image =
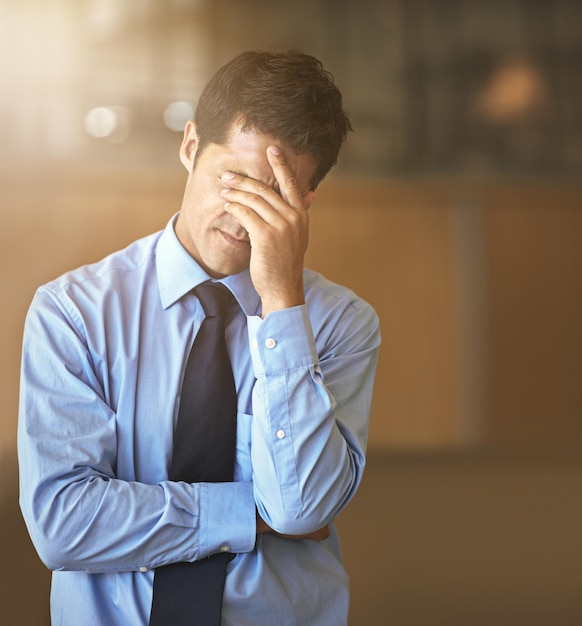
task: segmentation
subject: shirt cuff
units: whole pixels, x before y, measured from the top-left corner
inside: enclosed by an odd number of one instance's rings
[[[302,305],[272,312],[264,319],[256,316],[248,316],[247,321],[248,332],[253,366],[256,378],[271,373],[279,373],[286,370],[318,364],[318,358],[308,311],[306,305]]]
[[[220,552],[242,553],[251,551],[255,548],[256,536],[256,510],[252,483],[227,482],[225,483],[200,483],[200,539],[198,559]]]

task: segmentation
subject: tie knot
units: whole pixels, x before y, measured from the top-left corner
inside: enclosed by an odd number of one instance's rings
[[[207,317],[225,317],[229,305],[233,297],[229,289],[219,283],[206,282],[196,287],[195,292],[201,302]]]

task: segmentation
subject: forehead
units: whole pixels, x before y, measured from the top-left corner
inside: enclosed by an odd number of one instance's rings
[[[278,146],[284,155],[289,167],[297,178],[301,188],[307,190],[310,185],[316,170],[316,163],[314,158],[306,153],[298,155],[284,143],[275,137],[252,130],[242,130],[240,123],[234,123],[231,128],[224,144],[217,147],[219,165],[225,169],[229,169],[272,185],[277,182],[267,158],[267,148],[272,145]]]

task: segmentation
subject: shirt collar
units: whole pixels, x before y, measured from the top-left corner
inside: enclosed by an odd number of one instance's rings
[[[167,309],[200,284],[212,279],[184,248],[177,238],[174,227],[177,217],[177,213],[171,219],[162,233],[157,245],[156,258],[156,268],[162,306]],[[234,295],[245,315],[259,315],[261,308],[260,299],[252,283],[248,269],[238,274],[227,276],[219,281],[226,285]]]

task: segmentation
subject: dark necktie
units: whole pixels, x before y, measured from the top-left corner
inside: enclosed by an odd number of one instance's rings
[[[228,289],[218,283],[204,283],[194,290],[203,305],[206,316],[200,328],[189,356],[183,381],[169,477],[172,481],[201,482],[228,482],[233,480],[236,439],[236,422],[237,402],[232,370],[226,347],[224,318],[232,296]],[[198,561],[177,563],[157,568],[155,574],[150,626],[219,626],[221,617],[222,600],[227,564],[231,557],[228,553],[220,553]]]

